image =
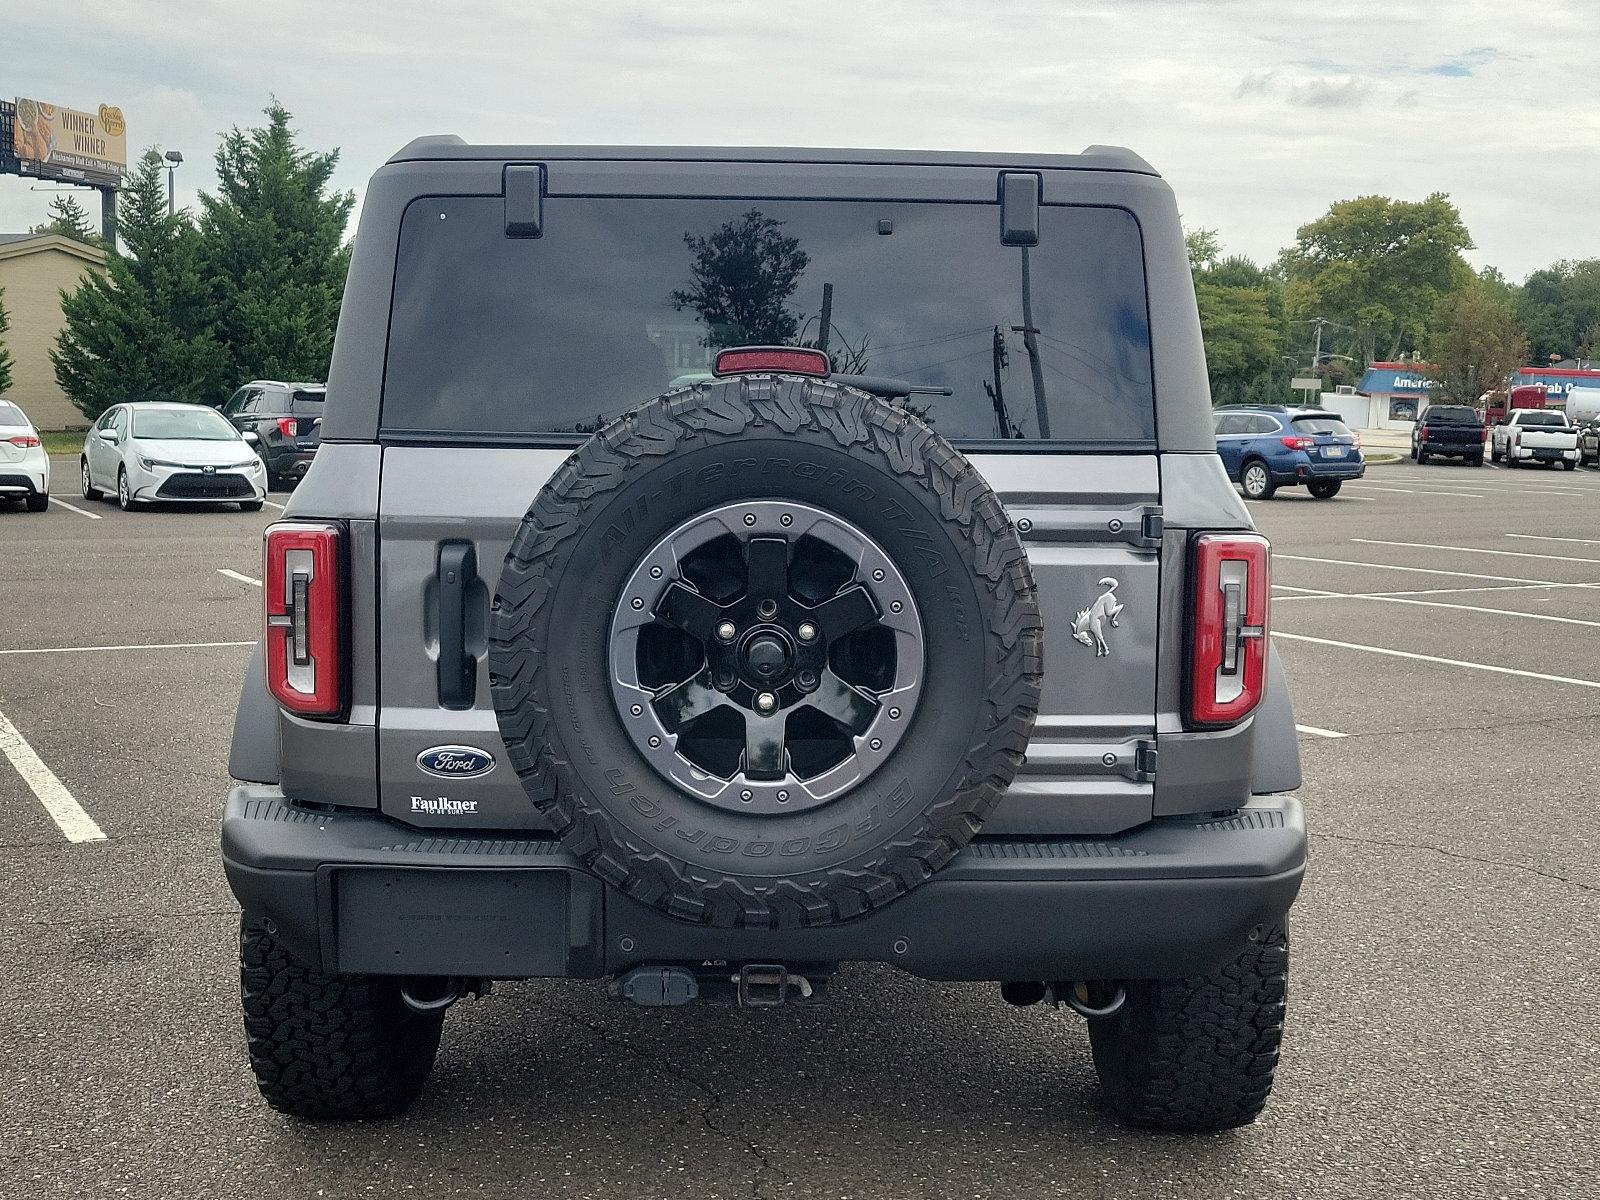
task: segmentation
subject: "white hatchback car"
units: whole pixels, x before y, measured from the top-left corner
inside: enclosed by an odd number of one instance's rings
[[[266,493],[266,470],[260,458],[228,420],[207,406],[173,403],[142,402],[112,406],[87,433],[80,462],[82,495],[89,500],[111,492],[125,511],[145,502],[202,502],[237,501],[243,511],[259,511]]]
[[[28,511],[40,512],[48,509],[50,462],[37,431],[23,411],[13,403],[0,399],[0,501],[13,498],[25,498]]]

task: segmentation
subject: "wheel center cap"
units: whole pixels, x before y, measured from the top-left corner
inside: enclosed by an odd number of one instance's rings
[[[746,665],[755,676],[764,681],[772,681],[789,668],[791,657],[789,649],[779,638],[769,634],[761,634],[752,639],[746,646],[744,654]]]

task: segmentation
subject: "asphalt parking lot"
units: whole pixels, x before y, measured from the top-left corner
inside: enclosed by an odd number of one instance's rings
[[[746,1014],[717,1010],[644,1011],[609,1003],[592,984],[511,984],[453,1011],[430,1088],[405,1118],[371,1125],[308,1126],[271,1113],[247,1073],[236,995],[235,910],[215,848],[234,698],[259,621],[259,533],[278,510],[127,513],[67,493],[73,464],[57,459],[54,482],[66,501],[39,515],[0,510],[0,735],[14,763],[0,762],[0,945],[0,1196],[509,1196],[672,1197],[1572,1196],[1588,1190],[1600,1151],[1600,1044],[1593,991],[1600,974],[1600,473],[1381,465],[1329,503],[1289,490],[1251,510],[1276,549],[1274,626],[1297,701],[1314,858],[1294,921],[1289,1035],[1275,1099],[1260,1123],[1234,1134],[1184,1140],[1121,1131],[1098,1113],[1086,1035],[1076,1016],[1006,1006],[993,986],[928,986],[877,968],[844,972],[827,1007]]]

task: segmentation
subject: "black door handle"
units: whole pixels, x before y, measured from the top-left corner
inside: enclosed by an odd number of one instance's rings
[[[472,585],[476,578],[476,552],[471,542],[448,542],[440,546],[436,573],[439,622],[439,646],[437,662],[438,692],[441,706],[450,709],[472,708],[476,689],[477,661],[467,650],[467,608]]]

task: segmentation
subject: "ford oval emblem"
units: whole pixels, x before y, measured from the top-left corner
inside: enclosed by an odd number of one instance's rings
[[[430,775],[443,778],[474,778],[487,774],[495,767],[495,759],[490,753],[476,747],[453,745],[429,748],[420,753],[417,758],[418,766]]]

